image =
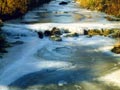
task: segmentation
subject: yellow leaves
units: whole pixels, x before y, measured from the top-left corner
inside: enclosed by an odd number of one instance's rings
[[[120,17],[120,0],[76,0],[76,1],[81,3],[79,4],[83,7],[89,8],[92,9],[96,9],[100,11],[106,12],[106,13],[114,15]]]
[[[25,13],[27,10],[27,6],[28,0],[0,0],[0,14],[10,14],[10,15],[16,12],[16,11],[21,13]]]

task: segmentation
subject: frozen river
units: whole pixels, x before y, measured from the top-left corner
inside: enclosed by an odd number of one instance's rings
[[[106,14],[94,11],[91,11],[81,8],[74,2],[70,0],[68,5],[58,5],[63,0],[54,0],[47,4],[43,5],[43,6],[30,11],[24,16],[18,19],[5,22],[3,29],[5,32],[9,33],[8,39],[10,42],[21,41],[25,43],[16,45],[8,49],[8,53],[4,55],[4,57],[0,59],[0,90],[120,90],[120,78],[118,77],[120,66],[120,55],[115,54],[110,51],[116,41],[112,38],[100,36],[96,36],[89,38],[87,36],[81,35],[78,37],[71,37],[67,38],[63,37],[63,40],[60,42],[51,41],[46,37],[42,39],[39,39],[35,31],[42,31],[56,27],[63,29],[67,29],[72,32],[76,32],[82,34],[84,29],[89,29],[93,28],[97,29],[106,28],[120,28],[120,21],[109,21],[105,19]]]

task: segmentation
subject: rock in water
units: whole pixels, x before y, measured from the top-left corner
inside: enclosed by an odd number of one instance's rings
[[[61,33],[60,29],[59,29],[55,27],[51,30],[51,35],[62,35],[62,33]]]
[[[41,38],[42,40],[43,36],[43,33],[40,31],[38,32],[37,33],[40,39]]]
[[[52,33],[48,30],[47,29],[44,33],[45,36],[50,36],[51,34]]]
[[[60,5],[67,5],[69,3],[67,2],[63,1],[58,4]]]
[[[84,35],[88,35],[88,31],[86,30],[84,30]]]
[[[120,54],[120,45],[117,45],[116,47],[115,45],[111,51],[117,54]]]

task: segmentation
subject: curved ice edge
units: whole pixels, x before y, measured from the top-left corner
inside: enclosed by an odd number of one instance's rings
[[[71,69],[75,67],[71,64],[73,63],[62,61],[55,61],[49,60],[49,61],[41,59],[41,60],[35,58],[37,57],[33,57],[34,53],[39,49],[43,47],[45,44],[46,46],[48,42],[52,42],[51,41],[46,39],[41,40],[40,41],[37,37],[36,40],[34,40],[28,43],[29,45],[30,46],[24,49],[25,52],[21,58],[18,58],[18,60],[16,60],[13,64],[6,66],[6,68],[4,72],[0,75],[0,85],[9,85],[11,83],[24,75],[38,71],[42,70],[43,69],[51,68],[52,70],[52,68],[61,69]],[[37,46],[33,47],[34,43]]]
[[[112,85],[115,86],[120,87],[120,75],[119,77],[120,73],[120,69],[118,70],[117,70],[111,73],[104,76],[98,78],[98,79],[96,80],[101,81],[108,85]]]

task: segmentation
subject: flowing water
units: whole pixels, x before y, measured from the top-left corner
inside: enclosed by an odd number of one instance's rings
[[[85,9],[80,8],[77,4],[69,0],[69,5],[58,5],[63,0],[54,0],[47,4],[43,5],[43,6],[30,11],[24,16],[18,19],[5,22],[3,29],[8,35],[8,40],[11,42],[19,41],[23,41],[25,43],[18,45],[16,45],[8,49],[9,53],[5,54],[3,58],[0,61],[0,90],[120,90],[119,85],[114,82],[105,82],[103,77],[102,81],[100,78],[110,74],[115,71],[120,69],[120,55],[115,54],[110,51],[115,42],[115,40],[111,38],[107,37],[99,36],[95,36],[90,38],[81,34],[79,37],[68,37],[70,38],[61,37],[64,39],[60,42],[51,41],[47,36],[43,39],[39,39],[35,31],[43,31],[49,29],[49,30],[54,27],[58,27],[62,29],[68,29],[73,32],[83,33],[83,29],[94,28],[100,29],[101,28],[120,28],[120,21],[108,21],[104,18],[107,16],[106,14],[94,11],[90,11]]]

